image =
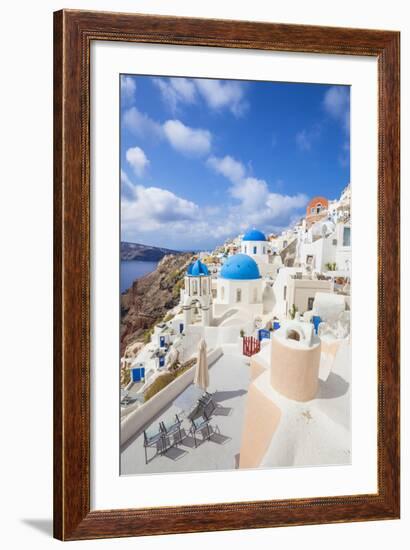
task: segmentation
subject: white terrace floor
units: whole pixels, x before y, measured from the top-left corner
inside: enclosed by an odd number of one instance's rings
[[[193,438],[188,434],[190,423],[186,416],[196,403],[196,389],[192,384],[183,392],[164,410],[150,424],[156,427],[162,419],[174,419],[176,412],[183,421],[184,438],[181,444],[173,447],[163,455],[158,455],[146,464],[143,443],[143,434],[139,433],[121,448],[121,475],[156,473],[235,469],[237,464],[241,441],[244,411],[247,393],[250,380],[250,367],[245,362],[243,356],[234,353],[224,355],[209,369],[210,384],[208,391],[214,393],[215,400],[219,405],[212,417],[211,424],[213,432],[210,440],[202,442],[201,433],[197,437],[199,445],[195,448]],[[149,459],[156,453],[154,448],[147,449]]]

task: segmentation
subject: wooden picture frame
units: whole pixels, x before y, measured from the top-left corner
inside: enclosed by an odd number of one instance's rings
[[[400,323],[399,298],[400,294],[399,135],[399,52],[400,36],[398,32],[263,23],[64,10],[54,13],[54,536],[63,540],[70,540],[188,532],[389,519],[399,518],[400,505],[399,405]],[[90,115],[90,47],[93,40],[138,42],[182,45],[365,56],[376,57],[378,64],[378,153],[378,490],[375,494],[283,500],[119,510],[90,510],[90,147],[89,129]]]

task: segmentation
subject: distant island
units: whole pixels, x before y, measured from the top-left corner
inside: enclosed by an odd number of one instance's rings
[[[173,254],[171,255],[183,254],[183,252],[169,249],[128,242],[121,242],[120,247],[120,257],[121,261],[129,261],[133,260],[148,261],[159,261],[166,255]]]

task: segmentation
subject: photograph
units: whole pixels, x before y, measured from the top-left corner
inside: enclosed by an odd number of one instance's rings
[[[327,1],[247,2],[78,0],[64,7],[56,0],[11,2],[2,5],[2,107],[2,256],[2,434],[2,546],[7,550],[49,550],[69,541],[81,549],[196,550],[282,547],[288,550],[354,550],[362,540],[373,550],[410,547],[410,484],[403,482],[410,459],[410,437],[403,437],[403,422],[410,426],[405,326],[410,327],[410,296],[405,284],[410,278],[410,185],[410,156],[400,152],[410,139],[410,90],[410,21],[403,0],[373,4],[348,0],[341,5]]]
[[[119,395],[120,419],[120,475],[135,475],[348,465],[352,463],[351,382],[352,243],[351,206],[354,195],[350,182],[350,85],[271,81],[239,80],[133,74],[119,74],[120,189],[120,217],[119,268],[120,272],[119,387],[111,389]]]

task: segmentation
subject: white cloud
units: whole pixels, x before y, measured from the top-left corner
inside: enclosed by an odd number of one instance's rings
[[[202,95],[209,107],[217,110],[228,107],[235,116],[242,116],[248,107],[248,103],[244,100],[244,88],[243,84],[235,81],[227,81],[207,79],[196,79],[195,82],[199,92]]]
[[[124,126],[131,132],[141,138],[151,137],[152,138],[161,138],[163,134],[162,126],[147,115],[141,112],[134,106],[124,112],[123,119]]]
[[[134,193],[134,186],[128,176],[124,170],[121,170],[121,197],[127,199],[129,199],[133,197]]]
[[[202,155],[206,154],[210,151],[212,138],[211,134],[208,130],[198,129],[194,129],[184,125],[180,120],[169,120],[164,123],[163,128],[165,136],[168,141],[173,148],[178,151],[187,154]]]
[[[171,230],[176,225],[186,224],[189,221],[193,220],[198,216],[199,208],[194,202],[184,199],[165,189],[157,187],[146,187],[142,185],[133,186],[132,194],[122,198],[121,205],[121,213],[122,231],[127,234],[138,233],[144,233],[161,229],[167,231]]]
[[[150,162],[146,156],[144,152],[140,147],[136,146],[137,147],[129,148],[126,152],[126,159],[127,161],[133,169],[134,173],[139,177],[143,175]]]
[[[176,112],[178,105],[180,102],[193,104],[196,100],[196,88],[193,80],[185,78],[170,78],[167,80],[159,78],[153,79],[154,84],[158,87],[164,100],[172,110],[172,112]]]
[[[123,122],[125,127],[131,132],[140,138],[146,138],[165,139],[177,151],[185,154],[201,156],[210,152],[212,140],[212,133],[205,129],[195,128],[188,127],[178,119],[168,120],[162,124],[152,119],[147,114],[140,112],[136,107],[132,107],[123,114]]]
[[[305,151],[311,149],[311,141],[308,136],[306,130],[302,130],[296,134],[296,142],[300,149]]]
[[[122,75],[120,80],[121,92],[121,99],[125,102],[131,102],[134,100],[136,89],[136,84],[134,78],[130,77],[131,76]]]
[[[296,134],[296,142],[301,151],[310,151],[314,142],[320,137],[321,129],[320,124],[315,124],[309,129],[304,129],[300,131]]]
[[[219,227],[224,226],[226,230],[231,229],[230,233],[234,233],[252,225],[256,225],[266,230],[273,230],[280,225],[287,225],[289,218],[299,209],[304,207],[308,203],[308,198],[305,194],[287,195],[271,192],[266,181],[246,174],[245,166],[239,161],[229,156],[221,158],[210,157],[206,163],[218,173],[226,177],[231,183],[228,192],[237,202],[225,211],[223,223]]]
[[[247,177],[242,180],[234,184],[230,189],[230,194],[241,202],[241,206],[244,211],[251,212],[255,211],[266,206],[269,194],[267,183],[263,180],[252,177]]]
[[[241,82],[210,79],[190,79],[179,77],[166,79],[160,78],[153,79],[154,84],[159,88],[163,99],[174,113],[177,111],[179,104],[191,104],[196,103],[199,97],[203,98],[209,108],[216,110],[229,109],[235,116],[239,116],[243,115],[248,107],[248,104],[244,97],[245,93],[245,87]]]
[[[229,192],[233,202],[228,201],[222,204],[200,207],[194,202],[181,197],[170,191],[159,187],[146,187],[142,185],[133,185],[124,171],[122,175],[122,184],[123,188],[121,206],[122,238],[137,242],[154,241],[158,243],[174,243],[171,247],[188,249],[203,246],[204,239],[218,243],[245,230],[251,226],[256,226],[265,231],[279,231],[288,225],[291,220],[297,217],[298,210],[306,205],[308,198],[301,193],[293,196],[270,192],[267,183],[263,180],[246,175],[242,163],[229,157],[242,168],[244,175],[241,179],[236,172],[233,176],[235,181],[226,176],[230,182]]]
[[[350,128],[350,90],[348,86],[332,86],[325,93],[323,101],[323,105],[326,112],[335,119],[340,121],[347,132]]]
[[[233,158],[228,155],[222,158],[218,158],[214,156],[208,157],[207,164],[213,168],[217,172],[223,175],[231,181],[233,182],[237,182],[243,179],[245,175],[245,171],[244,166]]]

